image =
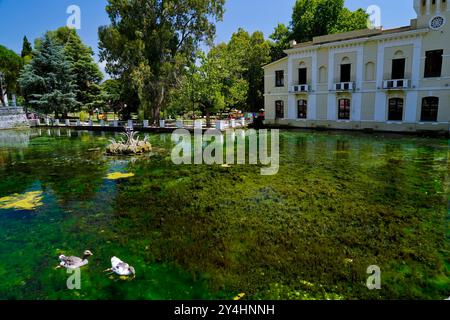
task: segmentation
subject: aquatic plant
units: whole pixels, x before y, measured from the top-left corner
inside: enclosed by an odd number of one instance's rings
[[[115,172],[107,175],[106,179],[111,180],[116,180],[128,178],[132,177],[135,175],[132,173],[127,173]]]
[[[16,194],[6,197],[0,198],[0,209],[7,209],[26,210],[30,210],[28,211],[34,210],[38,207],[43,205],[42,200],[43,199],[42,195],[42,191],[34,191],[32,192],[28,192],[24,194]]]
[[[122,137],[118,140],[114,139],[110,139],[110,144],[106,148],[106,153],[114,155],[123,155],[140,154],[152,151],[152,147],[148,140],[148,136],[141,140],[137,136],[138,132],[128,129],[125,133],[121,133]]]

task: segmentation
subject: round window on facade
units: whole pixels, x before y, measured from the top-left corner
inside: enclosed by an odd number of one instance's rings
[[[445,18],[442,16],[434,16],[430,21],[430,28],[434,30],[438,30],[442,28],[444,26],[445,22]]]

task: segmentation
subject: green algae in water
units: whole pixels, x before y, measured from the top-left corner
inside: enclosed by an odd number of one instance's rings
[[[64,130],[32,130],[26,143],[0,145],[0,198],[42,189],[42,204],[32,211],[0,208],[0,299],[230,299],[244,293],[246,299],[443,299],[449,296],[449,252],[447,220],[448,184],[448,144],[447,140],[396,136],[332,133],[282,132],[280,136],[280,170],[277,176],[261,176],[259,166],[174,166],[163,153],[135,159],[106,157],[102,152],[112,134],[89,133]],[[82,269],[81,290],[69,291],[66,286],[66,270],[55,270],[58,254],[79,255],[87,248],[94,253],[88,266]],[[115,255],[136,267],[137,277],[134,281],[116,281],[101,272],[110,267],[110,258]],[[365,286],[368,265],[380,265],[382,272],[382,291],[369,291]],[[150,141],[157,149],[171,151],[170,135],[151,135]],[[104,178],[115,172],[134,173],[133,179],[108,180]]]

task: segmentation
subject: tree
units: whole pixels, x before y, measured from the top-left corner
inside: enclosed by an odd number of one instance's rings
[[[99,96],[101,93],[100,83],[103,78],[103,75],[98,65],[94,60],[93,56],[94,54],[91,48],[85,45],[75,30],[67,27],[61,27],[55,31],[51,31],[47,33],[56,43],[64,47],[64,52],[71,65],[72,72],[75,77],[75,83],[78,89],[76,98],[82,105],[91,111],[97,107],[98,107]]]
[[[271,61],[275,61],[281,59],[287,55],[283,51],[289,48],[289,40],[291,36],[291,33],[288,27],[284,23],[279,23],[272,34],[268,37],[274,42],[271,42]]]
[[[109,0],[106,9],[111,21],[111,25],[99,27],[100,49],[101,61],[107,61],[106,68],[107,72],[127,82],[132,83],[139,96],[140,106],[140,116],[144,118],[150,117],[153,121],[159,121],[161,109],[166,105],[168,92],[175,88],[186,67],[193,62],[197,48],[201,42],[211,43],[215,32],[214,21],[221,20],[223,15],[224,0],[127,0]]]
[[[289,49],[289,41],[294,40],[298,42],[303,42],[310,41],[315,37],[330,34],[345,32],[367,28],[368,15],[363,9],[359,9],[353,12],[344,7],[344,0],[297,0],[294,6],[291,23],[289,28],[283,24],[278,24],[270,38],[273,42],[271,44],[271,57],[273,62],[286,56],[284,50]]]
[[[21,57],[17,55],[14,51],[10,50],[5,47],[0,45],[0,71],[3,75],[0,85],[1,85],[0,92],[0,99],[1,105],[5,106],[7,101],[4,101],[4,94],[13,94],[19,92],[18,82],[17,82],[23,63]]]
[[[261,66],[263,66],[271,61],[270,54],[271,47],[269,42],[265,40],[262,32],[254,32],[250,38],[250,49],[247,56],[247,70],[245,74],[245,77],[248,83],[247,108],[251,111],[257,111],[264,107],[264,71]]]
[[[19,78],[19,82],[25,96],[27,104],[37,110],[47,114],[53,112],[57,118],[60,113],[65,117],[67,113],[75,110],[79,105],[76,99],[77,93],[77,88],[70,63],[66,58],[63,47],[57,44],[50,36],[46,35],[42,40],[40,45],[36,51],[33,59],[22,71]]]
[[[199,111],[206,116],[207,122],[207,126],[210,126],[210,114],[232,108],[241,108],[245,107],[248,90],[248,83],[242,76],[244,68],[237,56],[230,53],[230,49],[224,42],[212,48],[206,56],[203,52],[199,52],[197,58],[197,64],[193,63],[187,68],[180,87],[172,92],[171,111],[175,110],[179,113],[191,113],[195,114]]]
[[[290,39],[300,42],[311,41],[313,37],[367,28],[368,15],[361,9],[354,12],[344,8],[344,0],[297,0],[294,7],[293,12],[291,26],[292,33]]]
[[[21,54],[22,59],[23,59],[25,64],[28,64],[31,60],[33,56],[33,49],[31,44],[28,40],[26,36],[24,36],[23,41],[22,49]]]
[[[28,40],[26,36],[24,36],[23,41],[22,49],[21,53],[21,57],[23,58],[27,56],[31,56],[33,50],[31,44]]]
[[[362,9],[358,9],[353,12],[346,8],[344,8],[341,12],[338,20],[335,26],[333,26],[329,32],[333,34],[337,33],[346,32],[367,28],[368,20],[368,14]]]

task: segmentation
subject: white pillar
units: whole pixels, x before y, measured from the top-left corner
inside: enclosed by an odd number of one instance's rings
[[[318,71],[317,52],[318,51],[314,51],[312,57],[312,61],[311,80],[311,90],[314,92],[318,91],[317,90],[317,85]]]
[[[46,117],[48,118],[45,118],[45,123],[48,127],[50,124],[50,118]]]
[[[335,50],[333,49],[329,49],[328,64],[328,89],[334,91],[334,68],[335,70],[334,62],[335,58],[334,60]]]
[[[38,117],[36,120],[36,125],[39,126],[41,125],[40,120]]]
[[[292,86],[293,86],[293,61],[292,56],[289,56],[288,59],[288,73],[287,77],[288,79],[287,83],[288,91],[290,91]]]
[[[143,120],[143,126],[144,128],[148,128],[149,126],[149,120]]]
[[[361,117],[362,101],[362,93],[358,92],[359,93],[354,93],[353,95],[351,111],[351,120],[354,121],[361,121]]]
[[[183,120],[177,120],[176,123],[176,127],[180,129],[184,127],[184,123]]]
[[[91,120],[89,120],[88,124],[91,128],[93,125],[93,121]]]
[[[232,128],[235,128],[236,126],[236,120],[235,119],[231,119],[230,124]]]
[[[336,94],[334,93],[330,93],[328,94],[327,113],[327,120],[337,120],[337,111],[336,98]]]
[[[418,92],[416,91],[409,91],[407,92],[406,101],[405,122],[411,123],[415,123],[417,120],[417,112],[418,96]]]
[[[81,122],[78,118],[76,121],[76,126],[79,127],[81,126]]]
[[[104,120],[100,120],[100,126],[103,127],[105,126],[105,124]]]
[[[438,15],[441,11],[441,0],[436,0],[436,12]]]
[[[309,96],[307,110],[307,116],[308,120],[317,120],[317,95],[315,94],[310,94]]]
[[[385,92],[379,90],[376,94],[375,98],[375,102],[374,119],[377,122],[385,122],[387,118],[386,115],[387,111],[387,107],[386,94]]]
[[[414,45],[412,61],[413,62],[412,69],[412,87],[414,88],[418,88],[419,86],[420,74],[421,67],[420,69],[422,58],[421,60],[422,52],[422,38],[418,38],[414,40]]]
[[[128,128],[133,129],[133,121],[132,120],[128,120],[128,125],[127,123]]]
[[[384,44],[379,43],[378,46],[377,56],[376,77],[376,82],[377,90],[381,90],[383,88],[384,74],[384,64],[385,48]]]
[[[159,123],[160,128],[165,128],[165,120],[160,120]]]
[[[71,120],[67,119],[66,118],[65,123],[66,126],[70,126],[70,121]]]
[[[288,106],[287,115],[285,112],[284,118],[287,119],[295,119],[297,118],[296,111],[296,96],[293,94],[289,94],[288,99]]]
[[[430,15],[431,7],[431,0],[426,0],[426,15]]]
[[[244,117],[240,119],[241,123],[241,126],[244,127],[246,126],[246,121],[245,117]]]
[[[55,119],[54,122],[55,126],[59,126],[59,119]]]
[[[118,127],[118,120],[113,120],[113,125],[114,127]]]

